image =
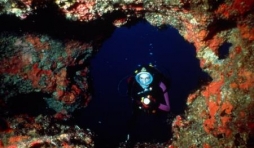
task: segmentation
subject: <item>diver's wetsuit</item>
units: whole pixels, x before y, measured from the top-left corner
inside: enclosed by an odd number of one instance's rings
[[[168,92],[161,87],[161,84],[165,84],[160,79],[160,77],[154,77],[154,78],[153,82],[149,85],[150,90],[146,91],[136,82],[134,78],[130,78],[128,84],[129,84],[129,88],[128,95],[131,97],[132,101],[132,106],[133,112],[129,125],[129,126],[130,137],[128,145],[133,145],[128,147],[132,147],[136,142],[165,142],[169,140],[170,132],[169,126],[166,121],[167,117],[168,111],[161,108],[162,104],[168,104],[169,106],[169,102],[166,103],[164,94]],[[140,98],[146,96],[149,95],[151,96],[156,100],[152,103],[150,108],[142,108],[142,104],[140,104]]]

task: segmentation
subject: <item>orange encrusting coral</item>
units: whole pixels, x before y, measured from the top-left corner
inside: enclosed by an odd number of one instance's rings
[[[249,26],[245,24],[238,24],[238,26],[237,26],[240,31],[242,38],[252,41],[254,40],[254,28]]]
[[[203,148],[212,148],[209,144],[205,143],[204,145],[203,143]]]
[[[32,81],[32,85],[36,88],[40,88],[39,82],[43,74],[44,75],[48,77],[46,78],[53,76],[52,71],[50,70],[43,70],[39,68],[39,64],[37,63],[35,63],[32,67],[31,71],[28,72],[26,76],[27,76],[28,79]],[[51,80],[48,80],[49,83],[52,83]],[[47,87],[51,86],[49,85],[47,86],[45,87]]]
[[[209,113],[211,117],[211,118],[215,117],[216,114],[219,108],[218,102],[210,101],[209,100],[208,107]]]
[[[206,98],[208,98],[212,95],[220,95],[221,88],[224,83],[224,82],[223,78],[222,80],[216,81],[211,82],[206,88],[206,90],[202,92],[202,95]]]
[[[119,18],[113,21],[113,24],[117,27],[119,27],[127,23],[127,18],[125,17],[121,17],[123,18]]]
[[[194,94],[190,94],[187,99],[187,103],[188,105],[192,103],[197,97],[198,96],[195,92]]]
[[[204,129],[207,133],[214,134],[212,135],[217,136],[219,134],[223,134],[227,137],[231,136],[232,132],[231,128],[227,125],[231,122],[232,118],[229,113],[224,115],[220,115],[220,125],[219,123],[216,119],[215,116],[204,120],[203,125],[204,125]],[[216,110],[218,111],[219,110],[218,106],[216,106]]]
[[[242,16],[251,11],[252,9],[253,11],[254,5],[254,1],[252,0],[235,0],[230,4],[223,4],[219,5],[218,9],[215,12],[216,15],[221,15],[223,18],[228,19],[232,17],[235,17],[237,15],[242,15]]]
[[[0,133],[0,148],[17,148],[48,147],[62,147],[67,146],[71,148],[77,147],[75,143],[71,142],[73,138],[79,142],[79,148],[81,143],[83,147],[91,147],[94,145],[93,138],[93,132],[89,130],[84,130],[75,125],[72,126],[66,125],[56,130],[56,125],[59,125],[59,122],[55,122],[60,118],[56,118],[57,115],[54,116],[50,115],[51,116],[40,115],[35,118],[30,116],[26,114],[22,114],[14,117],[10,117],[8,120],[12,126],[19,127],[14,129],[11,133],[3,133],[5,134]],[[62,120],[66,120],[69,116],[67,111],[62,110],[59,114],[63,114],[57,116],[62,116]],[[85,139],[89,139],[91,141],[86,142]]]
[[[235,81],[230,84],[230,87],[234,89],[237,88],[244,90],[249,90],[254,87],[254,73],[245,69],[240,69],[238,72],[238,76],[239,78]]]
[[[13,144],[17,143],[23,140],[25,140],[29,138],[28,136],[12,136],[14,137],[10,137],[8,143],[12,145]]]
[[[66,92],[63,97],[62,97],[59,99],[67,104],[71,104],[74,103],[76,98],[78,94],[77,94],[73,91],[71,92]]]
[[[220,119],[221,121],[221,125],[219,125],[218,130],[218,134],[222,134],[221,133],[225,134],[226,138],[227,137],[231,136],[232,132],[233,131],[229,128],[228,124],[231,122],[232,118],[228,116],[221,116]]]
[[[230,60],[231,59],[234,58],[242,52],[242,50],[241,46],[238,45],[236,46],[235,47],[229,55]],[[229,63],[229,66],[232,66],[232,63]]]
[[[21,59],[19,55],[11,57],[10,56],[7,60],[7,58],[2,60],[0,63],[1,63],[0,69],[0,73],[16,74],[18,74],[22,69],[25,65],[21,62],[20,58]]]
[[[223,103],[220,109],[220,116],[221,114],[220,119],[221,123],[218,128],[218,131],[221,133],[225,134],[226,138],[227,137],[231,136],[232,132],[232,130],[229,126],[230,122],[231,124],[232,118],[231,114],[233,109],[233,105],[230,102],[226,101],[224,102]]]
[[[229,5],[225,4],[221,4],[221,6],[220,4],[218,8],[215,12],[215,14],[220,15],[222,15],[223,18],[228,19],[229,19],[230,15],[230,13],[229,9],[230,9]]]
[[[190,23],[190,21],[184,21],[183,23],[186,28],[186,33],[184,34],[184,38],[190,42],[193,42],[196,48],[196,52],[199,52],[202,48],[207,47],[209,47],[213,52],[217,54],[218,53],[217,49],[222,45],[225,40],[217,35],[214,36],[210,39],[206,39],[210,32],[204,29],[199,29],[197,24],[198,24],[206,25],[205,24],[208,22],[203,20],[209,19],[208,15],[206,18],[205,16],[201,17],[197,16],[196,20],[198,18],[197,23],[196,25],[195,23]]]
[[[224,83],[224,82],[223,78],[222,80],[213,82],[208,85],[206,90],[202,92],[202,95],[206,98],[206,102],[208,107],[209,117],[204,116],[205,118],[204,122],[203,123],[204,129],[206,132],[207,133],[213,134],[215,136],[219,134],[223,134],[227,137],[231,136],[232,131],[228,125],[231,121],[232,117],[231,118],[231,113],[233,109],[233,105],[228,101],[225,101],[225,97],[223,101],[221,99],[221,89]],[[221,118],[220,119],[218,122],[217,118]]]
[[[201,48],[205,46],[205,42],[203,42],[204,39],[208,33],[206,30],[204,30],[196,31],[198,30],[198,26],[189,22],[190,21],[187,21],[183,22],[183,23],[186,28],[186,33],[184,34],[184,38],[190,42],[193,42],[196,48],[197,53]]]
[[[18,78],[21,83],[25,82],[28,88],[29,86],[31,91],[36,90],[44,93],[45,92],[52,95],[57,101],[61,101],[69,105],[75,102],[78,97],[84,99],[83,105],[87,105],[90,99],[89,93],[85,91],[88,87],[88,85],[85,78],[81,80],[78,84],[70,84],[70,80],[67,73],[67,66],[83,65],[86,58],[76,59],[81,55],[87,53],[87,57],[91,53],[86,51],[88,49],[92,49],[90,43],[84,43],[80,41],[71,40],[67,41],[63,44],[58,42],[51,42],[49,37],[26,34],[19,38],[15,38],[15,40],[13,40],[13,44],[10,48],[15,51],[15,54],[11,54],[8,58],[1,58],[0,62],[3,66],[0,66],[0,74],[8,75],[11,77],[13,76]],[[85,66],[83,70],[78,70],[78,75],[83,78],[88,74],[88,70]],[[46,54],[55,54],[57,52],[60,56],[49,56]],[[60,48],[57,51],[54,47]],[[7,90],[5,94],[9,93]],[[61,66],[59,69],[59,64]],[[65,88],[70,88],[70,90]]]
[[[204,130],[208,133],[214,129],[215,127],[215,123],[216,121],[215,116],[219,108],[220,98],[221,98],[220,94],[221,88],[224,82],[225,81],[221,80],[219,81],[215,81],[211,83],[207,86],[205,91],[202,92],[202,94],[206,99],[206,103],[208,107],[208,111],[210,116],[210,118],[206,119],[205,120],[203,124],[204,126]],[[209,99],[212,95],[216,97],[216,99],[217,100],[213,101]]]
[[[230,114],[232,113],[233,106],[230,102],[226,101],[224,102],[223,103],[220,109],[220,111],[221,113]]]
[[[82,51],[86,50],[89,46],[90,48],[90,45],[85,43],[83,43],[79,41],[75,41],[71,40],[72,41],[66,41],[64,45],[64,49],[67,54],[68,57],[71,57],[73,53],[73,49],[78,49]]]
[[[232,3],[231,8],[237,11],[242,15],[243,15],[248,12],[248,11],[253,10],[254,6],[254,1],[252,0],[234,0],[233,5]]]
[[[63,97],[65,93],[64,88],[66,88],[67,84],[69,83],[67,79],[66,80],[67,73],[65,69],[61,69],[63,70],[60,70],[56,76],[55,80],[56,82],[56,93],[57,91],[55,98],[59,99]]]
[[[96,17],[95,14],[92,13],[93,7],[95,6],[95,2],[92,0],[88,0],[90,1],[78,1],[75,3],[70,7],[68,9],[64,8],[62,9],[64,13],[69,14],[75,15],[76,16],[78,20],[83,21],[88,21],[92,20]]]
[[[82,91],[80,87],[76,85],[74,84],[73,83],[70,87],[70,91],[64,91],[63,87],[64,88],[66,88],[68,84],[69,86],[69,82],[66,78],[67,75],[66,70],[62,69],[56,76],[56,89],[55,87],[57,94],[56,92],[55,98],[64,102],[67,104],[71,104],[75,102],[76,98],[80,95],[83,95],[84,98],[88,98],[90,96],[86,96],[85,94],[82,94]],[[86,82],[82,82],[83,86],[80,86],[86,89],[88,88],[88,84]],[[80,72],[82,73],[80,74],[86,74],[85,70],[84,70]]]
[[[215,125],[216,119],[213,117],[205,120],[204,120],[203,124],[205,132],[207,133],[211,133],[216,127]]]
[[[39,68],[39,64],[38,63],[32,64],[34,65],[28,65],[30,64],[29,61],[23,60],[22,61],[19,55],[11,57],[8,59],[10,60],[4,59],[0,62],[2,62],[4,66],[1,66],[0,71],[0,73],[4,73],[14,75],[18,75],[24,79],[28,79],[32,81],[32,86],[36,88],[40,88],[44,90],[52,90],[54,86],[54,81],[52,81],[53,74],[51,70],[44,70]],[[46,78],[46,82],[47,86],[41,86],[40,87],[39,82],[42,76],[45,76]],[[31,70],[27,70],[30,66],[31,66]]]
[[[177,115],[174,121],[173,120],[172,126],[175,126],[180,127],[184,126],[184,124],[182,120],[182,117],[178,115],[178,117]]]
[[[220,46],[224,43],[225,39],[222,38],[218,36],[214,36],[211,40],[208,40],[206,44],[207,44],[210,49],[217,55],[218,55],[218,50]]]
[[[33,45],[36,50],[38,51],[42,50],[46,50],[50,49],[50,47],[49,43],[45,42],[45,43],[42,42],[38,36],[28,35],[26,37],[26,41]]]

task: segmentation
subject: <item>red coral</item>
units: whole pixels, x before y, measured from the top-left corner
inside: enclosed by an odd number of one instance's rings
[[[231,135],[232,131],[229,127],[228,124],[231,122],[232,118],[228,116],[222,116],[221,118],[220,116],[221,122],[221,124],[218,128],[219,133],[221,133],[225,134],[226,137],[229,137]]]
[[[57,92],[55,96],[55,98],[60,99],[63,97],[65,92],[64,92],[63,88],[66,88],[68,83],[69,83],[66,79],[67,73],[65,69],[62,69],[56,76],[55,74],[56,79],[55,77],[56,81],[56,87],[57,85],[56,89],[56,93]]]
[[[169,145],[168,148],[177,148],[177,147],[173,145]]]
[[[204,130],[208,133],[212,134],[216,136],[219,134],[223,134],[227,137],[231,136],[232,131],[228,125],[229,122],[231,122],[231,116],[230,116],[233,109],[233,105],[228,101],[223,102],[221,106],[221,96],[220,94],[221,90],[221,86],[222,86],[224,81],[222,80],[219,81],[216,81],[211,83],[208,85],[206,90],[202,93],[204,97],[208,98],[207,99],[206,103],[207,103],[209,113],[209,117],[203,116],[206,118],[203,123],[204,127]],[[216,97],[216,100],[214,101],[213,102],[210,98],[211,95]],[[216,120],[216,116],[219,116],[220,118],[220,122],[222,124],[218,124],[219,122],[219,121]]]
[[[229,115],[230,114],[232,113],[233,106],[230,102],[226,101],[225,103],[224,101],[220,109],[221,114],[222,113],[225,113]]]
[[[212,148],[209,144],[205,143],[204,145],[203,143],[203,148]]]
[[[218,51],[219,47],[223,44],[225,40],[217,35],[215,36],[214,36],[211,40],[207,41],[207,44],[210,49],[217,55],[218,55]]]
[[[190,42],[194,42],[194,44],[196,48],[197,52],[203,47],[205,46],[205,42],[202,42],[207,35],[208,33],[208,31],[204,30],[200,30],[199,32],[198,26],[195,24],[190,23],[189,19],[188,21],[184,21],[183,24],[185,25],[186,29],[186,33],[184,34],[184,38]]]
[[[65,110],[61,110],[61,111],[56,113],[54,116],[54,118],[62,121],[65,120],[69,119],[71,116],[67,114],[69,113]]]
[[[77,94],[73,91],[69,92],[65,92],[64,96],[61,97],[60,100],[67,104],[71,104],[74,103],[76,98],[78,94]]]
[[[175,126],[180,127],[184,126],[182,119],[182,117],[178,115],[178,117],[177,115],[172,124],[173,128]]]
[[[1,139],[0,141],[0,147],[4,148],[2,147],[4,147],[4,145]]]
[[[16,74],[20,73],[24,65],[22,61],[20,61],[21,57],[20,59],[21,56],[18,53],[18,55],[4,59],[0,62],[1,64],[0,69],[0,73],[15,74]]]
[[[31,71],[27,72],[26,78],[27,77],[30,81],[31,79],[33,87],[42,89],[49,90],[51,89],[51,91],[54,84],[51,84],[54,83],[54,81],[52,82],[51,76],[52,78],[53,76],[53,74],[51,70],[43,70],[39,68],[39,64],[37,63],[35,63],[32,67]],[[48,83],[46,83],[51,85],[44,86],[40,86],[39,82],[42,76],[42,75],[47,77],[47,79],[46,79]]]
[[[254,87],[253,85],[254,81],[254,73],[251,72],[247,70],[243,69],[239,70],[239,75],[238,73],[239,77],[238,81],[238,86],[240,89],[247,90]]]
[[[251,131],[251,133],[254,133],[254,122],[249,122],[248,125],[248,127]]]
[[[210,133],[214,130],[215,126],[215,123],[216,121],[214,117],[212,118],[207,119],[203,122],[204,130],[207,132],[205,133]]]
[[[26,37],[26,41],[33,45],[36,50],[38,51],[42,50],[46,50],[50,48],[50,47],[49,43],[46,42],[44,43],[43,44],[38,36],[29,35]]]
[[[61,57],[59,57],[59,61],[61,61],[65,64],[69,66],[75,65],[76,63],[75,64],[75,60],[76,59],[72,58],[73,57],[73,53],[77,51],[80,53],[81,53],[86,50],[89,49],[87,48],[91,46],[91,45],[77,41],[67,41],[65,44],[65,51],[67,55],[67,57],[68,58],[64,59]],[[84,61],[82,60],[80,60],[78,64],[83,64]]]
[[[208,106],[209,112],[211,117],[215,117],[216,114],[219,108],[219,106],[217,102],[209,101]]]
[[[212,82],[207,86],[205,91],[202,92],[202,95],[207,98],[208,98],[212,95],[220,95],[221,88],[224,83],[224,80],[219,80],[221,81],[216,81]]]
[[[254,1],[252,0],[235,0],[232,5],[231,8],[237,11],[242,15],[243,15],[250,11],[251,10],[253,10],[254,6]]]
[[[12,136],[14,137],[10,137],[8,143],[10,144],[14,144],[24,140],[28,139],[28,136]]]
[[[225,102],[223,102],[222,106],[220,106],[215,102],[210,102],[208,108],[209,106],[209,110],[210,116],[211,118],[205,120],[204,123],[204,129],[207,133],[211,133],[214,135],[223,134],[227,137],[231,136],[232,131],[228,125],[231,121],[232,117],[230,115],[232,111],[233,107],[231,103],[227,101]],[[215,114],[216,114],[219,109],[220,111],[220,119],[221,123],[220,125],[216,125],[216,123]]]
[[[142,3],[140,4],[124,4],[120,7],[124,10],[134,10],[135,12],[136,13],[137,13],[144,10],[143,4]]]
[[[254,40],[254,28],[245,24],[240,24],[237,26],[241,33],[242,38],[252,41]]]
[[[68,13],[74,15],[79,19],[77,20],[84,21],[89,21],[95,18],[96,17],[95,14],[92,13],[93,9],[94,9],[95,3],[93,0],[87,1],[86,1],[80,0],[82,1],[78,1],[74,4],[68,9],[63,9],[63,12]]]
[[[232,132],[232,131],[229,127],[228,125],[232,118],[227,116],[223,116],[219,118],[221,119],[221,125],[217,125],[216,123],[217,123],[215,118],[214,117],[212,118],[206,119],[203,124],[204,125],[204,129],[206,132],[207,133],[214,134],[212,135],[216,136],[220,134],[224,134],[227,137],[231,136]]]
[[[119,27],[127,23],[127,18],[123,17],[125,18],[121,18],[114,20],[113,24],[115,25],[113,26]]]
[[[230,4],[221,4],[215,12],[215,14],[220,15],[224,18],[228,19],[232,17],[236,17],[236,15],[240,15],[242,16],[253,10],[254,6],[254,1],[252,0],[234,0],[234,2]]]
[[[188,105],[192,103],[197,97],[197,94],[195,92],[194,94],[190,94],[187,99],[187,103]]]
[[[242,51],[242,50],[241,46],[236,46],[232,52],[231,52],[229,56],[231,59],[235,57],[235,56],[240,54]],[[229,63],[231,64],[233,63]],[[232,65],[228,65],[230,66]]]
[[[7,148],[18,148],[18,147],[15,143],[14,145],[9,145],[5,147]]]
[[[229,19],[230,15],[230,10],[229,12],[230,6],[226,4],[221,4],[215,12],[215,14],[220,15],[224,18]]]

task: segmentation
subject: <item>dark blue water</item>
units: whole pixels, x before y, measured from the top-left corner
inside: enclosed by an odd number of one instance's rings
[[[169,91],[171,107],[171,111],[176,114],[183,113],[187,96],[190,92],[195,90],[198,86],[200,78],[203,74],[199,66],[199,61],[196,57],[195,49],[193,45],[187,42],[181,37],[176,29],[169,27],[167,29],[159,30],[146,22],[141,22],[129,28],[124,27],[116,29],[112,36],[106,41],[104,43],[97,55],[91,60],[91,73],[93,80],[93,86],[94,92],[93,99],[88,107],[83,112],[81,124],[94,130],[99,136],[100,143],[104,142],[104,145],[122,141],[126,138],[126,124],[131,112],[126,94],[127,89],[126,78],[133,74],[134,70],[141,64],[146,64],[153,63],[171,82],[171,86]]]

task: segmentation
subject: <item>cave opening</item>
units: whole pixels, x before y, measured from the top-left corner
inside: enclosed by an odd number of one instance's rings
[[[145,21],[141,21],[132,26],[117,28],[109,39],[104,42],[100,50],[91,60],[91,72],[93,87],[93,98],[88,107],[83,109],[79,124],[83,127],[89,128],[95,131],[98,135],[95,143],[97,147],[116,147],[119,142],[123,142],[128,134],[127,123],[131,115],[131,109],[128,103],[127,88],[127,78],[134,74],[134,70],[140,65],[152,63],[170,82],[169,96],[170,102],[171,112],[175,115],[184,113],[184,110],[186,106],[186,100],[188,95],[199,87],[201,82],[210,77],[199,67],[199,61],[196,57],[195,47],[184,39],[175,28],[169,26],[163,29],[159,29],[151,25]]]
[[[220,60],[223,59],[227,58],[229,54],[230,48],[232,45],[231,43],[226,42],[224,43],[219,47],[218,52],[218,56]]]
[[[82,114],[79,118],[79,125],[84,128],[89,128],[97,134],[96,141],[96,147],[113,147],[126,140],[128,132],[126,127],[128,118],[131,116],[131,109],[128,103],[128,97],[126,93],[127,89],[127,78],[132,75],[134,71],[139,65],[152,63],[162,73],[169,79],[171,83],[169,92],[171,112],[176,115],[184,113],[187,96],[198,88],[203,81],[204,77],[208,77],[199,66],[199,61],[196,57],[195,47],[186,41],[179,34],[177,30],[169,26],[163,29],[159,29],[151,25],[147,22],[143,20],[135,24],[129,24],[126,26],[115,29],[110,18],[109,21],[100,20],[89,23],[79,23],[65,20],[62,15],[49,15],[53,12],[38,9],[38,14],[29,16],[26,20],[21,21],[12,16],[1,15],[0,19],[5,20],[0,26],[0,32],[8,31],[20,34],[26,32],[38,34],[44,33],[49,35],[54,38],[65,40],[71,39],[78,40],[85,42],[93,41],[101,36],[103,37],[99,42],[109,36],[115,30],[111,37],[103,43],[101,48],[91,61],[91,74],[93,86],[93,98],[88,107],[81,110]],[[30,102],[28,106],[24,105],[24,108],[18,108],[20,102],[13,104],[12,108],[13,114],[24,112],[25,113],[33,112],[35,110],[34,114],[37,115],[44,112],[46,105],[42,96],[39,102],[31,102],[31,98],[46,95],[42,93],[23,94],[21,97],[25,99],[24,103]],[[67,70],[70,75],[74,75],[74,71],[81,67],[68,67]],[[13,98],[13,102],[20,98],[20,96]]]

